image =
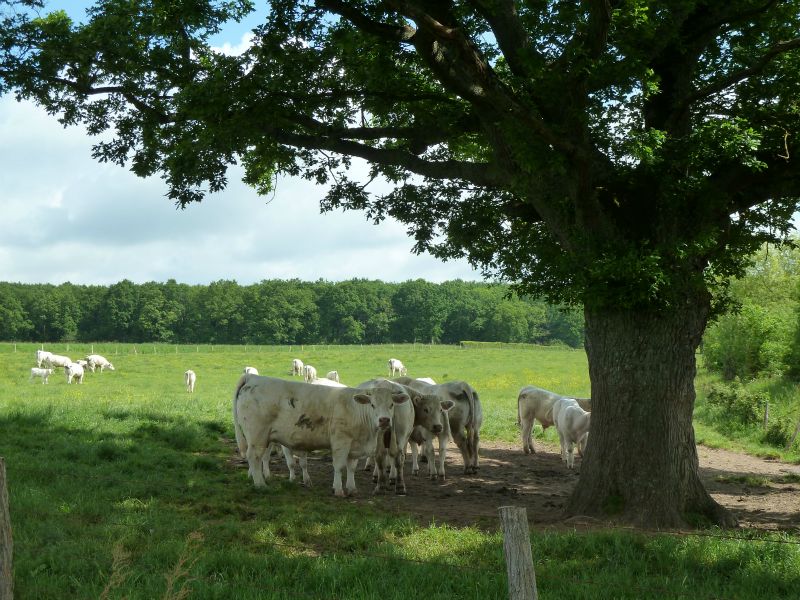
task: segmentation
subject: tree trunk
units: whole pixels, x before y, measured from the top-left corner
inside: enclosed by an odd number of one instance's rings
[[[736,526],[734,517],[710,497],[699,478],[698,459],[692,422],[694,403],[695,354],[707,321],[709,306],[706,292],[691,294],[681,308],[670,313],[651,313],[634,310],[586,310],[586,344],[592,388],[591,432],[582,465],[579,483],[567,506],[567,513],[610,518],[640,526],[669,528],[701,523]]]

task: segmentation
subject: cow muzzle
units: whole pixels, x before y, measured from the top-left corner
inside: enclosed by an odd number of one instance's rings
[[[443,429],[442,425],[437,425],[439,424],[435,425],[431,428],[432,433],[437,434],[441,433]]]
[[[378,425],[380,429],[385,429],[389,427],[391,423],[391,419],[388,417],[380,417],[378,420]]]

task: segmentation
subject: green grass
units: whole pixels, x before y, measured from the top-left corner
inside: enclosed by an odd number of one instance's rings
[[[486,415],[482,439],[516,441],[516,394],[523,385],[531,383],[568,394],[590,395],[585,354],[574,350],[530,347],[466,348],[416,345],[367,347],[187,347],[136,345],[95,344],[93,349],[111,359],[117,371],[87,374],[84,384],[68,386],[59,372],[48,385],[27,381],[35,346],[0,345],[5,367],[0,374],[0,454],[6,461],[14,539],[15,590],[17,598],[234,598],[238,599],[349,598],[507,598],[501,534],[472,527],[460,528],[382,512],[378,504],[332,498],[326,481],[309,490],[277,477],[263,490],[254,490],[243,468],[231,466],[231,395],[244,365],[256,366],[262,374],[287,376],[291,359],[298,356],[324,372],[336,368],[344,382],[353,384],[385,373],[388,357],[401,357],[413,376],[468,380],[479,391]],[[795,597],[800,581],[800,546],[794,543],[749,542],[708,537],[652,536],[629,532],[574,533],[534,532],[533,546],[540,598],[546,598]],[[90,345],[51,345],[50,350],[76,357],[90,352]],[[197,391],[190,396],[183,388],[182,373],[189,367],[198,373]],[[784,534],[770,536],[777,541],[799,541]]]

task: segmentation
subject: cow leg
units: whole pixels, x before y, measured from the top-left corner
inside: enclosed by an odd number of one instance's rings
[[[307,466],[307,452],[300,452],[298,455],[298,461],[302,471],[303,485],[308,488],[312,487],[312,484],[309,472]]]
[[[347,477],[345,486],[348,495],[355,495],[357,490],[356,491],[355,476],[355,472],[357,468],[357,459],[347,459],[346,462]]]
[[[372,458],[368,456],[365,461],[364,467],[364,471],[368,471],[370,470],[370,466],[372,462]]]
[[[263,459],[267,448],[266,444],[258,444],[254,443],[249,445],[247,450],[246,457],[248,461],[249,471],[253,479],[255,488],[264,487],[265,485],[264,473],[262,471]]]
[[[521,435],[524,454],[536,453],[532,437],[533,423],[534,423],[533,419],[522,419],[521,425],[522,429]]]
[[[466,439],[462,431],[453,431],[452,434],[453,439],[457,446],[461,454],[464,465],[464,473],[467,474],[470,472],[470,456],[467,438]]]
[[[415,442],[411,441],[409,444],[411,449],[412,465],[412,475],[417,476],[419,473],[418,452],[419,445]]]
[[[294,467],[294,457],[291,449],[281,444],[281,449],[286,463],[289,474],[289,480],[293,482],[296,478],[296,475]],[[271,445],[270,449],[268,453],[271,455],[273,446]]]
[[[396,471],[395,478],[395,493],[398,495],[406,495],[406,487],[404,479],[405,448],[406,444],[403,444],[401,448],[399,448],[398,454],[395,458],[395,462],[394,466]]]
[[[571,440],[567,444],[567,457],[566,462],[569,469],[574,469],[574,444]]]
[[[437,479],[437,463],[434,456],[433,439],[425,439],[423,446],[423,451],[428,463],[429,477],[432,481]],[[441,445],[440,447],[440,454],[441,452]]]
[[[559,434],[561,454],[562,462],[567,462],[567,454],[566,452],[567,444],[565,436],[559,431],[558,434]]]
[[[348,450],[345,448],[332,451],[332,462],[334,471],[333,488],[335,495],[341,497],[345,496],[342,485],[341,471],[347,467],[348,457],[347,459]]]

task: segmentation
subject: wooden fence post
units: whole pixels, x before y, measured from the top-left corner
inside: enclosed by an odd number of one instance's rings
[[[0,456],[0,600],[13,600],[12,556],[13,552],[12,534],[7,490],[5,465],[4,458]]]
[[[537,600],[538,596],[530,542],[530,534],[525,507],[502,506],[498,508],[504,539],[503,545],[507,571],[509,596],[509,600]]]
[[[788,452],[791,448],[797,438],[797,437],[800,432],[800,419],[798,419],[794,432],[787,444],[784,451]]]
[[[763,428],[765,431],[768,429],[769,417],[769,400],[765,401],[765,406],[763,422]]]

